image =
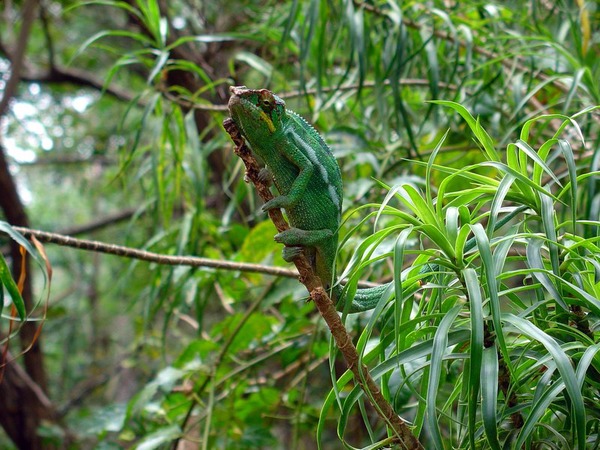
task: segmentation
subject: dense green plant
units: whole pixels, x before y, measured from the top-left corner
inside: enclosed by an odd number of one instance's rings
[[[416,433],[422,435],[427,448],[446,448],[450,445],[467,448],[537,448],[551,442],[559,448],[585,448],[588,444],[598,445],[597,426],[598,414],[592,406],[598,397],[599,344],[594,334],[600,318],[600,252],[597,245],[599,220],[594,191],[598,173],[594,163],[576,163],[575,153],[585,145],[576,118],[593,113],[591,107],[571,118],[559,115],[543,116],[526,122],[517,141],[508,145],[502,157],[484,128],[460,104],[439,102],[463,115],[484,157],[483,161],[458,169],[435,164],[437,148],[426,163],[424,184],[405,182],[392,187],[382,205],[369,214],[377,218],[374,234],[360,245],[355,261],[361,265],[383,258],[371,256],[375,248],[388,238],[394,241],[393,251],[383,256],[393,258],[396,277],[395,301],[382,301],[359,336],[359,347],[398,408],[413,417]],[[420,268],[427,262],[439,269],[416,294],[405,295],[402,288],[422,276]],[[362,393],[356,386],[341,402],[341,433],[345,428],[352,406],[361,399]],[[549,140],[533,139],[554,119],[564,120]],[[325,406],[331,406],[350,380],[348,372],[337,380],[337,389],[331,393]],[[434,171],[442,174],[442,181],[435,187],[429,182]],[[578,137],[571,141],[563,137],[569,131]],[[495,224],[510,218],[500,229]],[[410,254],[415,261],[407,265]],[[471,237],[477,245],[468,245]],[[587,188],[593,182],[591,195]]]

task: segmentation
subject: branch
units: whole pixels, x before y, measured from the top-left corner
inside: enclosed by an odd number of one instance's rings
[[[18,163],[19,167],[39,166],[62,165],[91,164],[97,164],[101,166],[117,165],[117,160],[101,155],[96,156],[89,157],[71,156],[66,156],[46,157],[38,158],[32,161],[21,161]]]
[[[24,63],[26,50],[37,7],[37,0],[26,0],[23,9],[22,24],[17,41],[16,48],[11,61],[11,74],[4,90],[2,99],[0,102],[0,117],[4,116],[11,98],[15,95],[20,79],[21,73]]]
[[[57,234],[70,236],[90,233],[99,230],[109,225],[115,224],[131,218],[136,213],[137,209],[133,208],[129,208],[113,214],[111,214],[101,218],[82,225],[73,226],[62,231]],[[9,252],[8,248],[0,247],[0,253],[4,254]]]
[[[498,59],[503,66],[511,70],[515,67],[523,72],[530,73],[536,78],[543,81],[548,81],[560,90],[564,92],[568,92],[570,88],[560,81],[540,71],[534,71],[530,68],[520,63],[513,63],[513,60],[509,58],[500,58],[500,56],[489,50],[473,44],[471,47],[474,52],[490,59]],[[467,48],[467,43],[454,37],[451,33],[437,30],[432,30],[432,35],[438,38],[458,45],[463,48]],[[367,11],[380,16],[386,17],[385,13],[377,7],[369,4],[362,1],[354,0],[354,5],[359,8],[363,8]],[[427,26],[409,19],[403,18],[402,22],[407,28],[411,28],[419,31]]]
[[[376,384],[365,365],[361,363],[357,351],[332,301],[325,290],[319,277],[315,275],[305,255],[301,254],[293,260],[300,275],[300,282],[304,284],[321,315],[327,324],[330,330],[338,348],[345,358],[348,367],[353,374],[355,382],[359,384],[380,417],[393,431],[396,442],[409,449],[423,449],[422,445],[414,435],[405,421],[397,415]],[[234,123],[232,119],[226,119],[224,123],[225,130],[229,133],[235,145],[235,152],[242,160],[246,167],[246,177],[254,184],[261,199],[266,202],[273,198],[270,188],[259,178],[260,167],[254,158]],[[279,233],[289,228],[279,208],[267,211]]]
[[[128,247],[91,240],[72,238],[74,237],[22,227],[13,226],[13,229],[26,237],[36,237],[40,242],[52,243],[82,250],[86,250],[146,261],[163,265],[202,267],[240,271],[287,277],[296,277],[298,274],[291,270],[283,268],[266,266],[258,264],[223,261],[200,257],[186,256],[166,255]]]
[[[52,83],[68,83],[79,86],[91,88],[105,93],[121,101],[130,102],[136,99],[136,93],[113,85],[105,86],[104,80],[87,71],[74,68],[68,68],[52,66],[48,72],[44,73],[27,73],[22,75],[21,81],[45,84]],[[136,102],[143,106],[139,99]]]
[[[52,68],[55,66],[56,56],[55,49],[53,40],[51,34],[50,29],[50,25],[48,19],[46,8],[42,4],[40,11],[40,19],[44,36],[46,41],[48,53],[48,59],[50,67]]]
[[[64,83],[69,83],[77,86],[88,87],[105,93],[121,101],[130,102],[136,99],[136,96],[129,90],[113,85],[105,86],[104,80],[94,74],[80,69],[69,67],[61,67],[51,63],[49,69],[43,72],[27,69],[22,61],[20,71],[22,72],[18,81],[33,83],[48,84],[55,83],[59,84]],[[16,66],[15,56],[11,54],[5,46],[0,42],[0,53],[4,54],[9,61],[11,61],[13,70]],[[145,106],[141,99],[135,100],[139,106]],[[19,50],[14,52],[17,56]]]
[[[103,228],[109,225],[112,225],[129,219],[134,216],[138,209],[136,208],[130,208],[105,216],[98,219],[79,226],[73,226],[62,231],[61,234],[72,236],[75,235],[79,235],[93,232]]]
[[[126,210],[93,222],[66,230],[62,233],[54,233],[25,227],[11,226],[14,230],[29,238],[33,236],[41,242],[50,243],[77,249],[102,253],[164,265],[199,267],[206,267],[224,270],[247,272],[290,278],[298,278],[298,272],[287,268],[268,266],[260,264],[232,262],[192,256],[166,255],[93,240],[79,239],[68,235],[77,235],[95,231],[109,224],[128,219],[134,212],[130,210]],[[365,281],[359,281],[358,287],[370,287],[379,286],[380,283]]]
[[[322,87],[320,90],[315,88],[303,90],[298,90],[292,91],[279,95],[281,98],[286,99],[308,95],[316,95],[320,93],[341,92],[377,87],[380,83],[373,81],[364,81],[361,86],[357,83],[353,83],[341,86],[334,86]],[[204,104],[198,103],[198,100],[189,100],[181,96],[177,96],[167,91],[162,92],[166,98],[186,108],[203,111],[226,112],[228,108],[226,104],[221,105],[213,104]],[[417,86],[428,87],[432,84],[428,79],[409,78],[398,80],[398,84],[402,86]],[[458,86],[441,81],[437,83],[439,88],[451,90],[457,90]],[[392,84],[390,80],[384,80],[383,85],[388,86]]]

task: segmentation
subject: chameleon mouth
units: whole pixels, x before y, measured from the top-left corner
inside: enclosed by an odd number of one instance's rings
[[[230,91],[232,94],[229,99],[228,103],[228,107],[230,111],[234,110],[236,108],[241,105],[241,97],[230,88]]]
[[[236,93],[231,89],[232,94],[229,99],[228,104],[228,109],[231,117],[238,126],[243,128],[243,124],[241,119],[247,112],[250,106],[250,102],[246,100],[237,93]]]
[[[257,107],[245,98],[244,99],[244,94],[247,94],[252,91],[244,86],[232,86],[229,88],[231,95],[228,102],[228,108],[232,116],[242,114],[246,110]]]
[[[232,118],[238,127],[242,129],[243,133],[247,132],[245,125],[249,117],[254,117],[256,121],[264,122],[272,135],[276,130],[271,118],[260,108],[246,97],[249,95],[259,91],[249,89],[244,86],[231,86],[230,89],[231,95],[227,105]]]
[[[238,96],[244,93],[251,91],[251,90],[247,88],[248,87],[241,85],[243,86],[231,86],[230,85],[229,90],[232,95],[236,95]]]

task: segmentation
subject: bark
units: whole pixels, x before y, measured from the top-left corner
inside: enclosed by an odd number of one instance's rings
[[[32,450],[56,448],[49,443],[44,441],[38,436],[36,431],[43,420],[53,424],[56,420],[56,412],[52,404],[40,387],[15,360],[6,364],[3,369],[3,379],[0,385],[0,397],[1,401],[0,414],[0,423],[17,448]],[[4,358],[0,354],[0,366],[4,365]],[[12,360],[11,354],[7,353],[7,362]]]
[[[15,183],[9,171],[8,163],[3,148],[0,143],[0,193],[0,208],[3,212],[5,218],[11,225],[27,227],[29,222],[23,205],[18,195]],[[25,322],[20,330],[21,347],[26,350],[33,342],[32,348],[24,354],[24,360],[26,371],[37,384],[46,392],[47,380],[44,365],[40,338],[35,338],[37,331],[37,326],[35,322]],[[24,264],[26,276],[22,294],[27,312],[31,311],[34,305],[31,278],[31,270],[29,258],[27,256]],[[10,255],[12,263],[12,275],[15,280],[19,279],[23,263],[19,245],[13,241],[10,245]]]
[[[48,403],[39,402],[39,394],[46,392],[47,382],[40,336],[36,340],[37,326],[35,322],[25,322],[20,329],[19,336],[23,350],[32,345],[22,358],[25,370],[21,369],[15,362],[5,367],[4,378],[0,386],[0,424],[19,449],[33,449],[50,448],[42,445],[42,441],[37,435],[37,430],[42,421],[49,420],[54,416],[54,412],[48,408]],[[28,221],[26,213],[17,193],[14,181],[9,171],[8,164],[2,146],[0,145],[0,207],[6,220],[13,225],[27,225]],[[27,311],[31,311],[34,305],[29,258],[26,258],[25,264],[26,276],[22,294]],[[10,245],[10,253],[12,264],[12,275],[15,280],[19,280],[22,264],[22,258],[19,245],[13,240]],[[18,380],[22,376],[27,376],[27,380]]]
[[[171,58],[189,61],[199,66],[213,79],[228,77],[228,66],[227,62],[229,43],[212,43],[205,54],[198,52],[191,46],[184,45],[173,48],[170,52]],[[197,92],[205,85],[200,79],[189,71],[177,70],[171,70],[166,75],[164,82],[164,90],[169,91],[174,87],[181,87],[192,93]],[[216,150],[207,155],[208,163],[211,168],[210,175],[212,184],[218,186],[222,185],[224,173],[227,165],[227,157],[222,150]],[[210,128],[212,121],[208,112],[196,109],[194,116],[196,128],[205,142],[209,142],[220,129]],[[226,86],[220,85],[215,88],[217,96],[210,98],[206,95],[202,96],[212,103],[224,103],[229,96]],[[139,28],[141,32],[151,36],[151,32],[145,26],[135,15],[129,15],[130,23]],[[210,206],[216,208],[225,204],[224,193],[218,194],[224,198],[215,198],[210,202]],[[161,2],[161,15],[168,17],[167,10],[167,2]],[[182,110],[186,113],[190,111],[189,106],[181,104]],[[126,0],[132,6],[137,7],[135,0]],[[219,29],[211,29],[207,32],[219,33]],[[172,43],[173,37],[167,42]]]
[[[37,432],[41,422],[54,418],[54,410],[44,394],[47,387],[47,381],[40,338],[36,339],[37,325],[33,322],[26,322],[20,327],[19,334],[22,348],[27,350],[22,358],[25,370],[14,362],[4,366],[4,378],[0,386],[0,424],[19,449],[30,449],[53,448],[43,443]],[[22,24],[11,61],[11,74],[0,102],[0,119],[5,115],[9,108],[10,101],[17,91],[31,28],[36,15],[38,5],[36,0],[28,0],[23,4],[22,15]],[[6,220],[13,225],[28,226],[28,220],[24,207],[18,195],[16,185],[10,172],[8,162],[0,141],[0,207]],[[18,280],[23,269],[26,275],[23,286],[22,295],[27,311],[31,311],[34,303],[32,289],[30,265],[27,256],[23,262],[18,243],[11,242],[10,255],[13,279]]]

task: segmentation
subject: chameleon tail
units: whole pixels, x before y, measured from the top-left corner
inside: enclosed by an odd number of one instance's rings
[[[343,286],[339,285],[335,286],[332,291],[332,296],[336,301],[336,310],[350,313],[357,313],[367,311],[375,308],[386,290],[387,290],[391,283],[383,285],[364,289],[358,289],[353,297],[352,302],[348,307],[346,311],[346,302],[347,292],[345,292]]]
[[[370,288],[359,289],[357,290],[350,306],[350,312],[353,313],[361,312],[373,309],[377,306],[382,296],[392,283],[382,285]]]

